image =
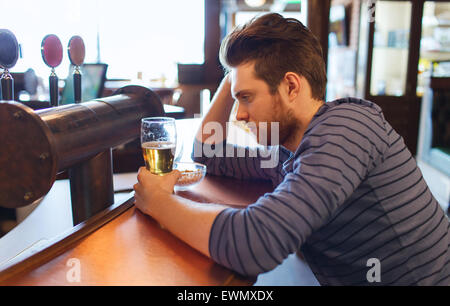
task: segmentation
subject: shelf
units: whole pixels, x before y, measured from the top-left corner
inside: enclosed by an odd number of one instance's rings
[[[374,49],[392,50],[407,51],[408,51],[408,48],[406,47],[396,47],[380,46],[374,46]]]
[[[437,61],[450,60],[450,51],[425,51],[420,53],[420,58],[423,59],[427,59],[431,61]]]

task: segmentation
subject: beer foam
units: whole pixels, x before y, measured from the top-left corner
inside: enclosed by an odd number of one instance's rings
[[[176,146],[176,144],[172,142],[158,141],[154,141],[156,142],[146,142],[141,145],[142,148],[145,149],[174,149]]]

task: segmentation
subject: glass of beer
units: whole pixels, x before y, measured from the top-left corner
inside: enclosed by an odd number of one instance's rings
[[[166,117],[150,117],[141,119],[141,144],[146,167],[152,174],[163,175],[172,171],[177,140],[175,119]]]

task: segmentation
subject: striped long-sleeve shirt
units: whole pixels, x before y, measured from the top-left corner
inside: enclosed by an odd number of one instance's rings
[[[266,194],[244,209],[227,208],[216,217],[210,233],[209,248],[211,257],[217,262],[244,275],[255,275],[272,269],[278,265],[290,254],[300,249],[321,285],[450,285],[450,242],[449,221],[428,188],[414,159],[404,143],[403,139],[386,121],[379,107],[371,102],[351,98],[325,103],[313,117],[295,153],[278,146],[279,162],[275,168],[261,168],[261,154],[252,155],[252,149],[245,148],[245,157],[203,157],[194,159],[207,165],[209,173],[244,179],[270,179],[276,187],[273,192]]]

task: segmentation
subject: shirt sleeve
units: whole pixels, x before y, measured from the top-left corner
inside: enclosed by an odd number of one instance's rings
[[[223,211],[216,217],[210,232],[209,249],[211,257],[217,262],[243,275],[253,276],[272,269],[281,263],[288,255],[297,251],[313,232],[322,227],[338,207],[342,205],[365,178],[372,167],[379,163],[387,146],[385,142],[386,132],[379,116],[372,122],[362,115],[352,114],[351,118],[342,118],[346,112],[335,112],[331,112],[306,133],[296,155],[292,172],[288,173],[282,182],[272,193],[268,193],[258,199],[257,202],[243,209],[230,208]]]
[[[262,148],[258,147],[242,147],[223,142],[219,144],[206,144],[194,139],[194,149],[192,155],[192,159],[197,162],[207,165],[207,173],[215,175],[224,176],[240,179],[253,179],[270,180],[273,182],[279,182],[282,168],[279,162],[279,151],[277,147]]]

